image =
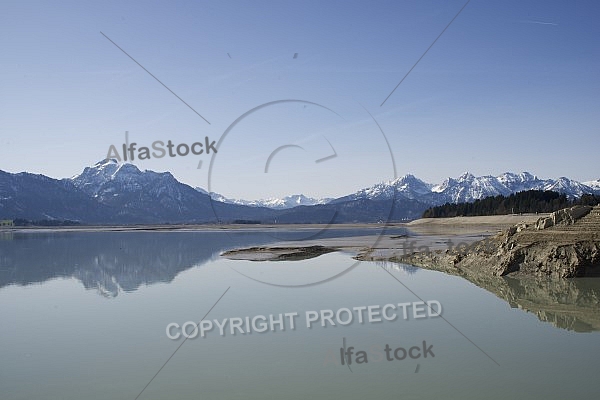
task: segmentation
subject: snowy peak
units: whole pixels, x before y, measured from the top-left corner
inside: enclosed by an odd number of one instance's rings
[[[555,191],[566,194],[571,197],[579,197],[584,194],[588,194],[594,192],[593,188],[578,182],[565,177],[561,177],[553,183],[549,182],[544,186],[544,190],[550,190]]]
[[[364,199],[373,200],[389,200],[398,196],[410,199],[416,199],[430,194],[433,186],[417,178],[413,174],[408,174],[390,181],[378,183],[368,188],[362,189],[350,195],[335,200],[338,201],[343,200],[343,201]]]
[[[454,181],[456,183],[447,185],[441,193],[446,199],[447,201],[456,202],[468,202],[490,196],[505,195],[511,193],[508,188],[498,181],[496,177],[490,176],[475,177],[474,175],[468,173],[464,174]]]
[[[431,188],[432,192],[437,193],[441,193],[445,191],[450,187],[454,186],[458,183],[456,179],[450,178],[445,179],[441,184],[435,185]]]
[[[411,198],[426,194],[431,192],[432,185],[425,182],[417,178],[411,174],[407,174],[400,178],[399,178],[392,182],[392,185],[396,187],[396,191],[397,191],[403,194],[407,197]]]
[[[287,209],[299,206],[309,206],[321,204],[326,204],[333,199],[328,198],[318,199],[305,196],[301,194],[297,194],[283,197],[284,198],[271,198],[256,200],[230,199],[220,194],[212,192],[210,193],[199,187],[194,188],[200,192],[205,194],[209,194],[213,200],[226,203],[256,207],[264,207],[274,209]]]
[[[541,190],[546,182],[541,180],[536,176],[531,174],[528,172],[523,172],[519,174],[512,173],[510,172],[506,172],[497,177],[498,181],[506,187],[509,191],[513,192],[517,192],[525,190],[539,189]]]
[[[119,163],[114,159],[108,159],[99,162],[91,167],[86,167],[81,174],[75,176],[69,179],[75,186],[89,194],[95,195],[101,190],[103,186],[110,182],[117,181],[134,181],[143,174],[135,165],[127,163]]]
[[[180,191],[182,184],[176,180],[171,173],[167,172],[160,173],[147,170],[141,171],[134,165],[130,163],[119,163],[114,158],[100,161],[91,167],[86,167],[81,174],[68,179],[72,184],[87,194],[104,202],[111,201],[116,197],[127,195],[151,196],[151,194],[158,195],[165,195],[181,199]]]
[[[600,194],[600,180],[583,183],[564,177],[543,180],[528,172],[515,173],[506,172],[497,176],[476,176],[468,171],[456,178],[449,177],[440,184],[436,185],[428,183],[411,174],[407,174],[393,180],[376,184],[335,200],[327,198],[321,199],[308,197],[302,194],[296,194],[279,198],[269,198],[257,200],[231,199],[217,193],[207,193],[203,188],[195,188],[195,192],[209,196],[215,201],[236,205],[256,207],[264,207],[277,210],[293,208],[299,206],[309,206],[358,200],[369,200],[378,201],[395,199],[414,200],[429,205],[440,205],[446,203],[470,202],[490,196],[504,195],[529,190],[551,190],[564,194],[570,198],[575,198],[587,193]],[[168,197],[173,203],[186,196],[187,189],[168,172],[160,173],[146,170],[142,172],[135,165],[128,163],[120,163],[113,159],[107,159],[99,162],[68,180],[79,189],[103,202],[109,202],[116,197],[126,195],[138,197],[141,192],[144,196],[152,194],[158,198]]]
[[[507,183],[521,183],[535,181],[540,181],[537,177],[528,172],[522,172],[518,174],[509,172],[505,172],[497,177],[500,182]]]
[[[457,178],[458,183],[459,182],[472,182],[474,179],[475,181],[475,176],[472,174],[468,172],[466,172]]]
[[[596,180],[583,182],[584,185],[593,189],[597,191],[600,191],[600,179]]]
[[[293,195],[287,196],[281,199],[273,198],[265,200],[265,206],[272,208],[292,208],[298,206],[310,206],[320,204],[325,204],[331,200],[330,198],[321,199],[313,198],[305,196],[301,194],[297,194]]]
[[[363,189],[350,196],[347,196],[343,199],[357,199],[386,200],[391,198],[394,194],[436,205],[450,202],[454,203],[465,202],[470,202],[490,196],[504,195],[529,190],[553,190],[566,195],[570,198],[578,197],[583,194],[590,193],[600,194],[600,180],[585,184],[563,177],[556,180],[543,180],[528,172],[515,173],[507,172],[497,176],[476,176],[468,171],[456,178],[449,177],[438,185],[429,184],[411,175],[406,175],[393,181],[385,183],[379,183],[369,188]]]
[[[491,196],[504,195],[509,195],[517,192],[531,190],[549,190],[556,191],[570,198],[579,197],[584,194],[589,193],[597,193],[594,188],[570,179],[563,177],[556,180],[549,179],[543,180],[528,172],[515,173],[507,172],[497,176],[485,176],[477,177],[467,173],[455,180],[451,178],[447,179],[443,184],[433,188],[437,192],[449,202],[469,202]]]
[[[386,183],[382,182],[374,185],[371,187],[360,190],[353,195],[351,195],[351,199],[375,199],[380,200],[393,198],[396,194],[395,189],[395,185],[390,182]]]
[[[181,183],[169,172],[140,171],[135,165],[108,159],[86,168],[80,174],[68,179],[59,180],[28,173],[12,174],[0,171],[0,217],[7,219],[21,218],[30,219],[52,219],[115,224],[144,223],[174,223],[232,221],[238,220],[292,223],[311,221],[323,221],[323,215],[336,209],[341,222],[372,222],[382,220],[382,204],[394,198],[394,220],[416,219],[428,207],[451,202],[468,202],[500,194],[505,195],[526,190],[554,190],[573,198],[588,193],[600,195],[600,179],[583,183],[564,177],[556,179],[541,179],[527,172],[517,173],[506,172],[498,176],[477,176],[467,172],[456,178],[449,178],[439,185],[432,185],[410,174],[360,190],[353,194],[335,199],[314,199],[301,194],[253,201],[228,199],[223,196]],[[306,206],[299,210],[293,210],[298,206]]]

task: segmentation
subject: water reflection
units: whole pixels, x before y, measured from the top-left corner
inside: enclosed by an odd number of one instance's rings
[[[0,231],[0,240],[13,240],[14,238],[14,233],[9,231]]]
[[[0,241],[0,288],[10,285],[28,285],[56,278],[75,278],[81,281],[86,289],[97,289],[103,296],[114,297],[121,291],[134,291],[142,285],[148,285],[160,282],[170,282],[181,272],[194,266],[199,266],[217,257],[220,252],[233,247],[259,244],[268,241],[268,237],[254,234],[238,233],[230,235],[220,232],[89,232],[85,233],[14,234],[12,240]]]
[[[122,232],[74,232],[20,233],[6,232],[0,241],[0,288],[10,285],[28,285],[56,278],[75,278],[81,281],[86,289],[97,289],[99,293],[107,297],[116,297],[120,291],[128,292],[137,290],[140,286],[163,282],[170,282],[181,272],[195,266],[199,266],[215,258],[222,252],[229,249],[259,245],[282,240],[300,240],[318,233],[317,238],[371,235],[378,235],[382,229],[338,229],[332,228],[327,230],[311,229],[285,230],[196,231]],[[386,232],[395,234],[404,233],[404,228],[388,228]]]
[[[380,261],[375,261],[371,262],[372,266],[370,267],[374,270],[380,269],[380,268],[390,272],[402,272],[408,275],[413,275],[417,273],[421,268],[407,264],[403,264],[389,261],[384,261],[378,260]]]
[[[216,258],[223,251],[234,248],[261,245],[275,241],[274,236],[256,231],[230,232],[93,232],[28,234],[12,233],[0,237],[0,289],[10,285],[29,285],[57,278],[74,278],[80,281],[86,289],[97,290],[101,295],[111,298],[122,292],[136,291],[140,286],[163,282],[170,282],[180,273],[195,266],[199,266]],[[581,278],[569,280],[551,280],[532,278],[457,274],[504,300],[512,307],[521,309],[534,314],[542,321],[550,323],[557,327],[578,332],[600,331],[600,278]],[[391,272],[413,275],[420,269],[409,265],[386,262],[369,263],[369,268],[383,268]],[[327,236],[350,234],[331,230]],[[289,239],[296,239],[292,232],[288,232]],[[362,235],[366,232],[354,232]]]
[[[476,285],[489,291],[507,302],[513,308],[517,308],[535,314],[539,320],[550,323],[557,327],[576,332],[588,332],[600,330],[600,278],[550,279],[528,277],[504,277],[463,275],[463,277]]]
[[[530,277],[501,277],[456,273],[461,277],[490,292],[505,301],[513,308],[517,308],[536,315],[540,321],[550,323],[556,327],[577,332],[591,332],[600,330],[600,279],[596,278],[559,279],[546,279]],[[406,264],[384,261],[374,261],[369,268],[374,270],[383,269],[391,272],[412,275],[418,272],[420,268]]]
[[[558,327],[579,332],[587,332],[600,330],[600,280],[596,278],[581,278],[566,280],[517,279],[508,277],[504,279],[509,290],[504,293],[504,299],[511,305],[535,314],[540,320],[551,323]]]

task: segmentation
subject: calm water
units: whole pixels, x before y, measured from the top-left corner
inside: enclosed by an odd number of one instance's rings
[[[183,232],[119,233],[4,234],[0,239],[0,399],[135,399],[174,352],[180,348],[138,398],[143,399],[367,399],[531,399],[595,398],[600,388],[597,377],[600,366],[600,280],[587,279],[574,282],[525,281],[498,278],[478,283],[488,291],[463,279],[407,266],[355,262],[348,254],[334,253],[303,261],[261,263],[220,259],[218,255],[229,248],[272,242],[275,236],[296,239],[298,234],[280,232],[268,235],[258,232]],[[352,324],[321,327],[320,320],[307,329],[305,312],[420,301],[438,300],[443,308],[442,317],[414,318],[413,314],[390,321],[358,323],[356,313]],[[199,322],[210,309],[207,321],[297,313],[294,330],[285,318],[285,330],[231,334],[227,324],[222,337],[217,326],[203,338],[170,340],[165,333],[168,323]],[[424,340],[434,356],[387,361],[383,348],[387,343],[391,348],[421,346]],[[367,363],[341,365],[340,348],[344,345],[367,353]]]

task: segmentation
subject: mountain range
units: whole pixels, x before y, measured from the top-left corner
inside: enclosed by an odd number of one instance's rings
[[[59,220],[77,221],[86,224],[131,224],[260,222],[265,223],[334,223],[403,221],[417,218],[429,207],[446,203],[469,202],[489,196],[506,195],[525,190],[554,190],[574,199],[586,193],[600,194],[600,180],[581,183],[564,177],[556,179],[541,179],[527,172],[517,174],[508,172],[498,176],[476,176],[466,173],[457,178],[449,178],[440,184],[427,183],[409,174],[391,181],[379,183],[343,197],[332,199],[313,199],[300,194],[277,199],[255,200],[233,200],[216,193],[207,193],[203,188],[195,188],[180,182],[169,172],[140,171],[135,165],[111,160],[103,160],[90,167],[86,167],[81,174],[65,179],[55,179],[42,175],[23,172],[14,174],[0,171],[0,219]]]
[[[275,209],[286,209],[298,206],[309,206],[321,204],[326,204],[334,198],[324,198],[318,199],[305,196],[302,194],[289,195],[282,198],[271,198],[255,200],[233,199],[227,198],[220,194],[212,192],[210,193],[199,187],[195,187],[196,190],[202,193],[209,195],[213,200],[226,203],[258,207],[265,207]]]
[[[581,183],[562,176],[556,180],[550,179],[541,179],[527,172],[523,172],[518,174],[509,172],[504,173],[498,176],[483,176],[477,177],[467,172],[457,178],[448,178],[440,184],[433,184],[427,183],[409,174],[395,180],[385,183],[381,183],[353,194],[348,198],[360,198],[381,199],[401,195],[407,198],[418,200],[435,205],[450,203],[470,202],[487,197],[501,195],[505,196],[521,191],[534,190],[555,191],[565,195],[571,199],[579,197],[584,194],[600,194],[600,180]]]

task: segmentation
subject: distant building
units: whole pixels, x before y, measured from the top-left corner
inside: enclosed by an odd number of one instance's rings
[[[14,221],[12,220],[0,220],[0,227],[14,227]]]

